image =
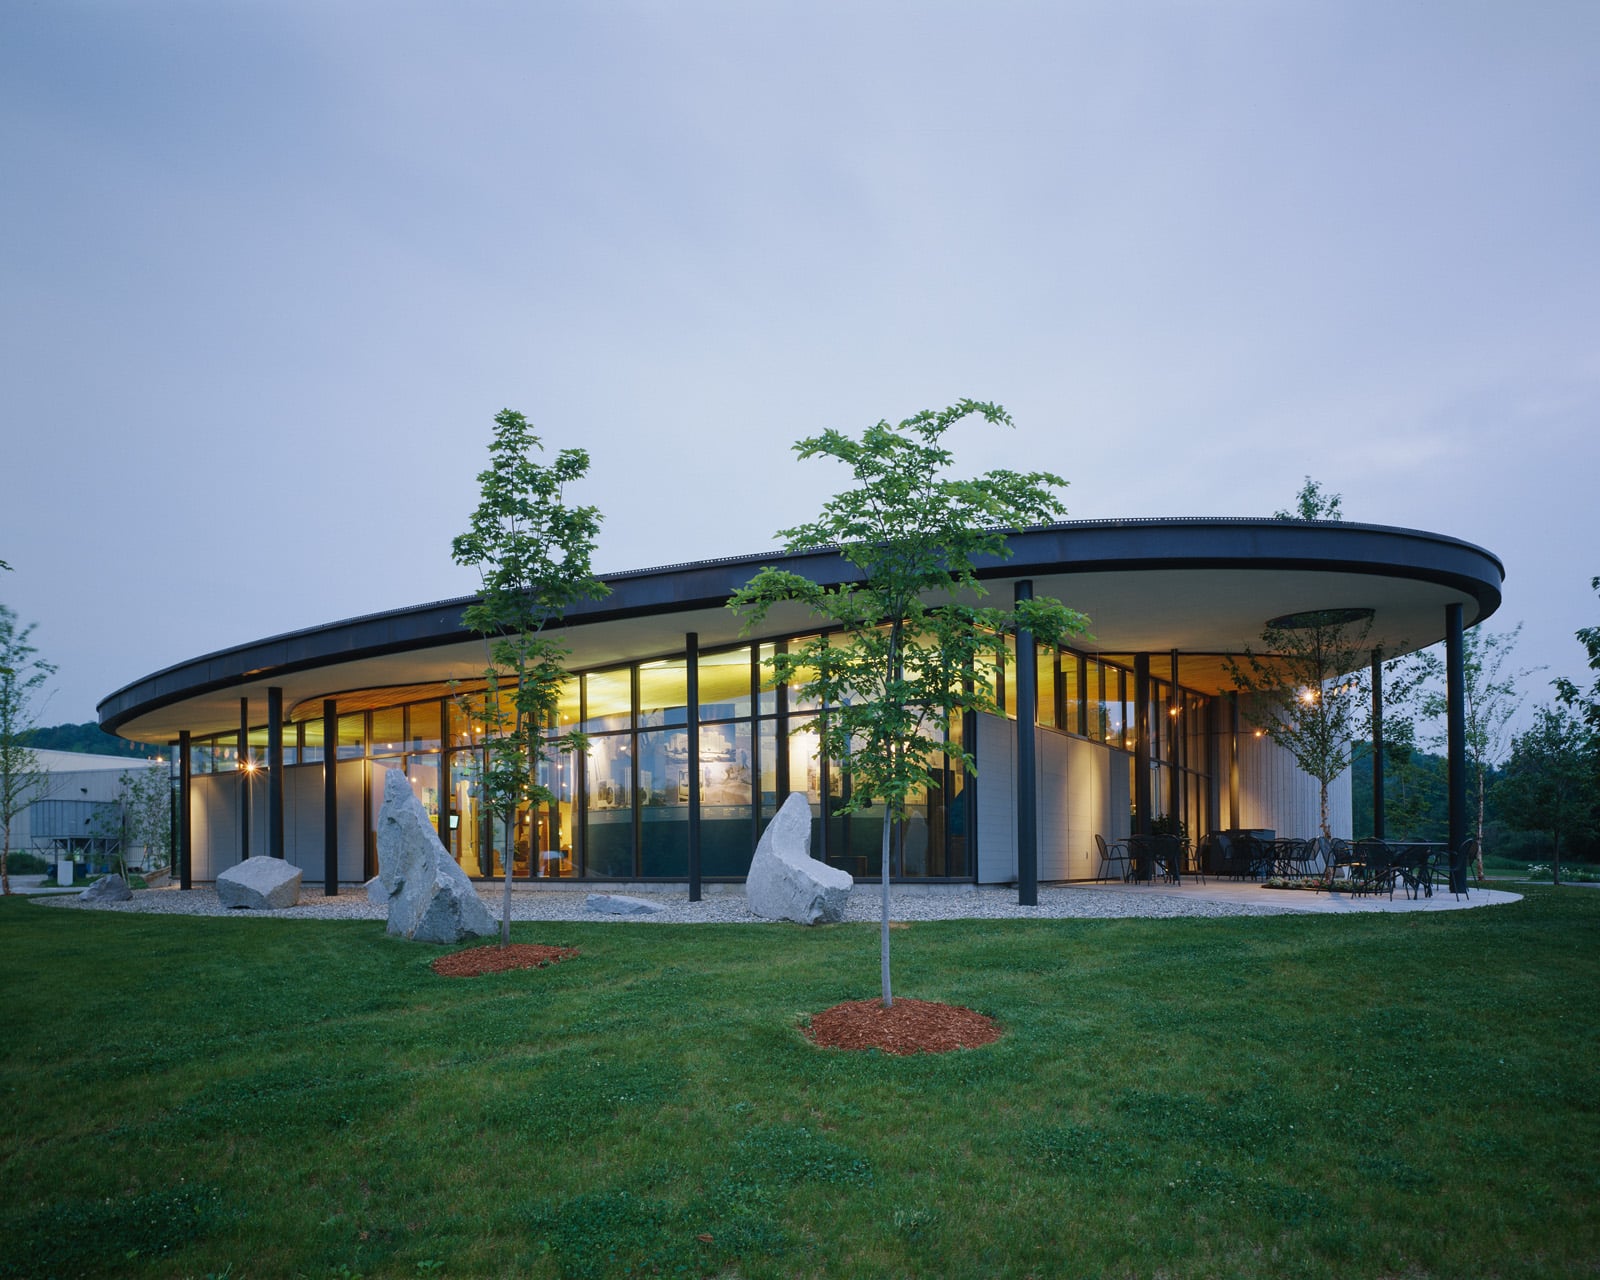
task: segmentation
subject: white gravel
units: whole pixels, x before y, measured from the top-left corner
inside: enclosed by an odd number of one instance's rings
[[[906,922],[952,919],[1082,919],[1258,916],[1294,913],[1294,906],[1232,902],[1150,888],[1040,887],[1037,907],[1018,906],[1015,888],[931,887],[894,888],[891,892],[891,919]],[[743,890],[709,891],[699,903],[691,903],[685,889],[658,891],[633,885],[616,887],[612,892],[655,901],[664,909],[649,915],[618,916],[585,909],[588,894],[609,892],[605,888],[591,885],[573,889],[512,891],[512,919],[520,921],[584,921],[616,924],[771,923],[749,912]],[[38,896],[39,903],[72,909],[248,918],[385,920],[387,908],[370,904],[361,886],[341,886],[337,897],[327,898],[318,887],[303,888],[300,902],[292,908],[273,911],[247,911],[222,907],[213,888],[199,886],[189,891],[167,888],[138,891],[129,902],[89,904],[72,895]],[[846,920],[873,923],[880,919],[878,885],[863,883],[849,897]],[[497,919],[501,910],[501,891],[485,887],[479,893]]]

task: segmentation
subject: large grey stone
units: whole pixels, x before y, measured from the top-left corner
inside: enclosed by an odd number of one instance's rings
[[[468,938],[495,934],[497,925],[468,877],[441,844],[428,815],[402,771],[385,770],[384,797],[377,821],[378,879],[387,893],[388,913],[387,933],[417,941],[452,944]]]
[[[620,895],[588,894],[585,901],[585,910],[601,913],[621,915],[645,915],[658,913],[664,909],[662,904],[634,896]]]
[[[257,910],[293,907],[298,902],[302,877],[300,869],[283,859],[266,856],[251,857],[218,875],[215,885],[219,900],[225,907]]]
[[[758,843],[746,882],[746,897],[752,912],[764,918],[791,920],[802,924],[829,923],[841,921],[854,880],[848,873],[810,857],[812,813],[804,793],[792,793],[769,822]]]
[[[133,895],[128,885],[121,875],[113,873],[104,876],[90,885],[77,896],[83,902],[118,902],[130,900]]]

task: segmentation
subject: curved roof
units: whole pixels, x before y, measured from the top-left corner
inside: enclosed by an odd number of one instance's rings
[[[1019,530],[1008,536],[1012,557],[979,562],[979,576],[997,598],[1019,580],[1031,579],[1036,595],[1054,596],[1091,617],[1093,637],[1082,646],[1109,654],[1155,653],[1223,654],[1257,643],[1266,620],[1285,614],[1335,608],[1373,609],[1372,641],[1391,655],[1422,648],[1444,637],[1444,606],[1460,602],[1467,627],[1491,615],[1500,604],[1504,569],[1497,557],[1480,547],[1444,535],[1370,524],[1243,518],[1152,518],[1066,522]],[[340,621],[251,642],[188,660],[133,682],[102,700],[98,709],[101,727],[137,741],[167,742],[184,729],[201,735],[238,727],[239,697],[263,700],[272,685],[283,689],[287,707],[352,691],[473,679],[484,669],[483,640],[460,626],[471,596]],[[612,594],[571,608],[560,630],[577,669],[683,652],[686,632],[696,632],[702,649],[739,641],[741,622],[724,607],[729,595],[763,565],[777,563],[825,584],[849,579],[854,572],[835,550],[785,555],[777,551],[604,575]],[[757,636],[790,635],[816,625],[798,605],[773,610]],[[1184,683],[1208,689],[1203,663],[1184,676]]]

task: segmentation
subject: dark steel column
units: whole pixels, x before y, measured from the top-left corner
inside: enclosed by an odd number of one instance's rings
[[[1135,834],[1147,835],[1151,833],[1150,720],[1150,654],[1140,653],[1134,657],[1135,705],[1135,757],[1134,802],[1136,811]]]
[[[1446,635],[1448,779],[1448,829],[1450,849],[1450,884],[1452,893],[1466,892],[1466,870],[1461,850],[1468,833],[1467,801],[1463,606],[1458,603],[1445,606]]]
[[[271,686],[268,690],[268,776],[267,791],[268,813],[268,855],[280,859],[284,858],[284,784],[283,733],[283,689]]]
[[[338,719],[336,699],[326,699],[323,703],[324,807],[324,868],[325,896],[336,896],[338,889],[338,802],[337,769]]]
[[[687,767],[690,771],[688,795],[688,857],[689,897],[691,902],[699,902],[702,896],[701,839],[701,776],[699,720],[698,633],[686,633],[687,715]]]
[[[1016,772],[1018,905],[1036,906],[1038,898],[1037,776],[1036,767],[1037,655],[1033,633],[1020,628],[1016,634],[1016,717],[1017,733]],[[1030,579],[1015,583],[1014,600],[1020,605],[1033,599],[1033,585]]]
[[[1372,777],[1373,837],[1380,840],[1385,838],[1384,756],[1382,650],[1374,648],[1371,662],[1372,710]]]
[[[192,889],[192,864],[193,858],[191,776],[192,751],[189,730],[181,730],[179,736],[178,747],[180,764],[179,771],[178,817],[179,865],[180,889],[187,890]]]
[[[239,780],[239,806],[241,826],[240,851],[240,861],[247,860],[250,854],[251,817],[250,788],[252,770],[248,741],[249,731],[249,699],[243,696],[240,700],[240,723],[236,767]]]

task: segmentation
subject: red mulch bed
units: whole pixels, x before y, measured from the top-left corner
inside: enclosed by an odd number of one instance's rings
[[[859,1050],[872,1049],[899,1055],[970,1048],[993,1042],[1002,1034],[994,1020],[963,1007],[918,1000],[897,999],[888,1009],[878,999],[842,1003],[813,1016],[806,1031],[809,1040],[822,1047]]]
[[[505,947],[494,945],[482,946],[445,955],[433,961],[431,966],[435,973],[445,976],[473,977],[488,973],[543,967],[577,956],[577,948],[534,944],[513,944]]]

